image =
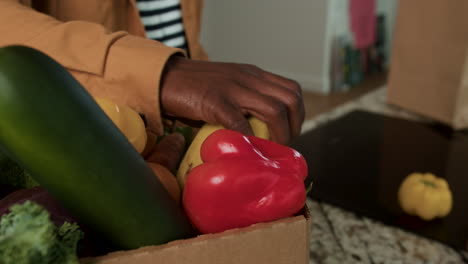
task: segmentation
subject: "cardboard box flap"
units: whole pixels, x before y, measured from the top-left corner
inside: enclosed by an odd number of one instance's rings
[[[114,252],[101,257],[81,259],[81,263],[112,264],[137,263],[141,264],[158,263],[175,263],[179,264],[190,263],[199,264],[215,263],[232,264],[236,263],[249,264],[304,264],[309,262],[309,214],[307,208],[303,208],[303,214],[272,222],[255,224],[249,227],[229,230],[221,233],[201,235],[194,238],[174,241],[164,245],[144,247],[134,250]]]
[[[468,128],[468,101],[467,97],[468,87],[463,83],[466,73],[466,65],[468,41],[468,17],[465,12],[468,8],[468,1],[460,0],[445,1],[433,0],[414,0],[410,1],[400,1],[392,46],[392,53],[390,71],[388,82],[388,93],[387,98],[389,103],[446,124],[456,129]]]

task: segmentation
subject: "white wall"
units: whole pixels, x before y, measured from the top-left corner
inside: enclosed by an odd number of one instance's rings
[[[301,83],[304,89],[313,91],[326,92],[328,79],[325,61],[327,60],[325,52],[327,13],[327,0],[296,0],[292,1],[278,0],[205,0],[205,6],[203,15],[202,42],[209,55],[211,60],[237,62],[254,64],[265,69],[294,79]]]
[[[300,83],[305,90],[327,93],[330,91],[329,66],[331,39],[338,34],[342,34],[349,31],[348,0],[205,0],[201,40],[212,61],[224,61],[254,64],[265,69],[285,76],[294,79]],[[377,0],[377,11],[387,14],[387,37],[390,41],[396,12],[397,0]]]

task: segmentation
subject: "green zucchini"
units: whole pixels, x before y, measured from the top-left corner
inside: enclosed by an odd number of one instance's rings
[[[0,47],[0,148],[32,174],[33,178],[48,191],[83,224],[93,229],[115,246],[122,249],[131,249],[147,245],[161,244],[173,240],[189,237],[193,230],[182,209],[171,197],[146,163],[124,136],[99,107],[91,96],[62,66],[46,55],[34,49],[21,46]]]

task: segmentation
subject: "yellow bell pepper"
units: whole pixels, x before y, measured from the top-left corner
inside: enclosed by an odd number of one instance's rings
[[[405,212],[411,215],[415,215],[427,221],[431,220],[437,217],[444,217],[449,214],[452,208],[452,194],[448,185],[445,179],[437,177],[430,173],[412,173],[406,177],[400,186],[398,193],[398,197],[400,205]]]
[[[140,154],[142,153],[144,149],[147,142],[147,135],[145,127],[144,122],[138,113],[132,109],[126,106],[121,106],[117,105],[109,100],[102,98],[95,98],[96,101],[101,108],[121,131]]]

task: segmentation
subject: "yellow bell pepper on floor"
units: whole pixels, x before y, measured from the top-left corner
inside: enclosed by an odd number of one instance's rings
[[[416,215],[427,221],[431,220],[437,217],[444,217],[448,215],[452,208],[452,194],[448,185],[445,179],[437,177],[430,173],[412,173],[406,177],[400,186],[398,194],[400,205],[405,212],[411,215]]]

